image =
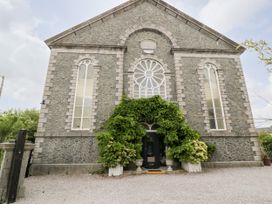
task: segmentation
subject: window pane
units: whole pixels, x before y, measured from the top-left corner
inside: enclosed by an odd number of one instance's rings
[[[217,74],[215,68],[215,66],[211,64],[207,64],[205,65],[204,74],[204,84],[205,94],[207,102],[208,113],[210,121],[210,128],[213,129],[225,129],[224,125],[224,121],[222,109],[222,105],[220,97],[219,86],[217,78]]]
[[[91,119],[89,118],[83,118],[83,124],[82,128],[85,129],[89,129],[91,125]]]
[[[86,90],[85,95],[91,97],[93,94],[93,80],[89,80],[89,78],[86,83]]]
[[[208,70],[206,68],[204,71],[204,86],[206,99],[208,103],[212,104],[212,101],[211,92],[209,78],[208,74]],[[209,104],[208,106],[210,106]]]
[[[81,119],[75,118],[74,119],[73,124],[73,128],[76,129],[80,129],[80,127]]]
[[[155,88],[154,91],[154,95],[160,95],[160,91],[159,88]]]
[[[212,99],[207,99],[207,105],[208,109],[213,109],[213,103]]]
[[[216,99],[215,101],[215,105],[216,113],[217,118],[223,118],[222,105],[220,99]]]
[[[83,113],[83,117],[91,117],[91,107],[89,106],[85,107],[84,106]]]
[[[210,119],[210,128],[212,129],[216,129],[215,119]]]
[[[77,90],[76,95],[82,97],[83,97],[84,93],[83,95],[84,87],[84,83],[85,85],[84,80],[80,79],[79,78],[77,85]]]
[[[73,118],[73,128],[76,129],[89,129],[91,126],[91,121],[90,117],[91,117],[93,89],[93,84],[94,70],[91,64],[91,60],[87,59],[84,60],[79,63],[79,67],[77,81],[77,86],[75,96],[75,108]]]
[[[88,67],[87,79],[93,79],[94,72],[94,68],[90,65]]]
[[[209,118],[210,118],[214,119],[215,117],[213,116],[215,116],[213,108],[209,108],[208,111]]]
[[[134,97],[151,97],[155,95],[159,95],[165,98],[165,91],[160,92],[163,88],[161,87],[165,86],[165,76],[163,66],[157,61],[153,59],[143,59],[135,66],[134,75],[133,74],[134,80],[134,84],[139,86],[139,92],[138,94],[134,93]]]
[[[81,65],[79,69],[77,85],[76,94],[76,106],[82,105],[83,101],[84,90],[85,74],[86,68],[85,70],[85,65]]]
[[[219,118],[223,118],[222,110],[221,107],[216,107],[215,111],[216,109],[216,117]]]
[[[73,128],[78,129],[80,129],[81,119],[80,120],[82,113],[82,109],[83,101],[84,93],[83,95],[84,89],[84,84],[85,78],[86,66],[83,64],[82,63],[79,67],[78,76],[77,86],[76,90],[75,107],[73,118]]]
[[[79,79],[83,79],[84,80],[85,79],[86,69],[86,65],[85,64],[81,64],[79,68],[79,76],[78,77]]]
[[[85,97],[84,101],[84,105],[85,107],[88,106],[90,107],[92,104],[92,97]]]
[[[225,129],[224,121],[223,118],[217,118],[218,129]]]
[[[220,100],[219,85],[217,79],[216,72],[214,68],[210,69],[210,75],[212,84],[212,88],[214,100],[215,111],[216,115],[217,123],[218,126],[217,129],[224,129],[224,123],[222,109],[221,98]]]
[[[83,98],[78,96],[76,96],[76,100],[75,105],[78,106],[82,106],[83,102]]]
[[[75,107],[74,118],[81,118],[82,112],[82,106],[76,107],[78,106]]]

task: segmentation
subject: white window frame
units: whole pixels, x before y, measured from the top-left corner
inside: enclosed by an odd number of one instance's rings
[[[138,93],[139,96],[137,98],[146,98],[151,97],[156,95],[148,96],[147,95],[147,90],[146,88],[145,93],[144,97],[141,93],[141,87],[140,89],[141,84],[138,83],[135,77],[135,71],[137,67],[136,66],[142,62],[147,60],[154,61],[161,66],[162,70],[163,70],[161,74],[163,74],[163,78],[161,83],[159,87],[157,87],[159,90],[159,94],[158,95],[165,99],[167,99],[167,88],[165,70],[164,65],[163,67],[162,63],[155,59],[151,58],[144,58],[137,62],[134,68],[133,79],[133,98],[136,98],[135,94],[135,86],[136,84],[139,88]],[[161,91],[162,87],[164,89],[164,96],[161,95]],[[153,87],[152,94],[154,94],[154,89]],[[148,71],[147,69],[146,71]],[[163,87],[161,86],[165,86]],[[144,70],[144,67],[143,68]]]
[[[92,59],[86,58],[81,60],[80,61],[77,66],[77,75],[76,82],[74,99],[73,110],[72,121],[71,126],[71,130],[76,131],[88,131],[92,128],[91,127],[87,128],[82,128],[83,126],[83,122],[84,116],[83,118],[84,110],[85,101],[86,93],[86,88],[88,73],[89,68],[94,69],[94,67],[92,63]],[[80,120],[81,120],[80,124],[80,128],[74,128],[74,122],[75,116],[74,118],[76,105],[77,93],[78,83],[79,77],[80,65],[86,61],[87,60],[90,62],[86,64],[85,77],[84,82],[83,93],[83,97],[81,115]],[[92,120],[92,112],[90,117],[84,117]],[[94,104],[91,104],[91,112],[92,110],[92,105]],[[94,98],[92,95],[92,102]],[[90,125],[92,124],[92,121],[91,120]],[[93,79],[95,78],[93,75]],[[94,86],[94,84],[92,85]],[[94,89],[94,87],[92,88]]]
[[[209,122],[209,126],[211,131],[224,131],[228,130],[226,128],[225,114],[224,111],[223,104],[220,87],[219,79],[217,71],[218,70],[216,66],[217,65],[215,65],[211,63],[205,63],[204,67],[204,71],[207,70],[208,74],[208,78],[210,90],[212,102],[214,114],[215,124],[216,128],[215,129],[211,129],[210,121]],[[210,73],[211,69],[214,70],[216,78],[217,85],[217,89],[219,94],[219,98],[221,107],[222,116],[224,128],[223,129],[219,129],[218,126],[217,116],[214,99],[214,94],[212,88],[211,75]],[[205,100],[207,100],[206,97]],[[210,120],[210,118],[208,119]]]

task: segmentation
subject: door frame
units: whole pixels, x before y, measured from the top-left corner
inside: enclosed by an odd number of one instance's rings
[[[161,164],[160,159],[161,161],[160,154],[160,138],[158,138],[157,131],[155,130],[148,130],[146,131],[146,135],[147,136],[143,137],[143,149],[142,153],[143,159],[143,166],[148,169],[155,169],[160,168]],[[147,137],[153,137],[154,144],[154,152],[155,162],[154,166],[149,166],[147,152]],[[154,138],[155,138],[157,139],[154,140]]]

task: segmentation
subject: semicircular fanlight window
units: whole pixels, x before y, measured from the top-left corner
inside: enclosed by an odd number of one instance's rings
[[[163,67],[162,64],[157,61],[153,59],[143,59],[136,64],[134,71],[134,97],[137,98],[146,97],[144,98],[151,97],[157,95],[159,95],[164,98],[166,98],[166,91],[165,72]]]

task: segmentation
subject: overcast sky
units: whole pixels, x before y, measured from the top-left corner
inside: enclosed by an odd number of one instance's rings
[[[48,38],[82,22],[126,1],[123,0],[105,0],[101,1],[97,0],[0,0],[0,75],[5,75],[5,82],[3,91],[0,101],[0,111],[4,111],[12,108],[22,109],[29,108],[40,108],[40,104],[46,75],[50,51],[43,41]],[[191,16],[220,32],[235,41],[239,43],[247,39],[263,39],[267,41],[272,45],[272,0],[167,0],[167,2]],[[272,125],[272,121],[265,121],[260,119],[272,119],[272,76],[267,72],[266,68],[257,58],[256,54],[252,52],[246,52],[242,57],[242,62],[256,126],[261,127]]]

